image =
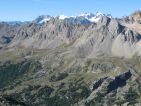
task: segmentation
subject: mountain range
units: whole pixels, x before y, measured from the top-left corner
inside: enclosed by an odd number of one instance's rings
[[[2,22],[0,24],[1,28],[0,30],[1,44],[2,46],[11,47],[22,46],[27,48],[46,49],[54,48],[58,47],[62,45],[66,45],[71,43],[73,48],[69,51],[76,53],[76,55],[91,56],[99,55],[103,54],[116,56],[125,57],[129,58],[135,55],[141,55],[141,45],[140,38],[141,40],[140,30],[133,30],[135,26],[139,27],[137,29],[140,27],[140,13],[138,10],[137,12],[128,17],[119,19],[112,18],[112,16],[110,15],[106,15],[99,12],[96,13],[96,15],[89,13],[85,13],[78,16],[73,16],[69,17],[61,15],[61,16],[54,17],[47,15],[40,16],[31,22],[19,23],[21,22],[15,22],[15,24],[11,22],[10,23]]]
[[[63,15],[57,16],[43,15],[38,17],[32,21],[20,22],[17,21],[13,22],[0,22],[0,98],[0,106],[141,106],[141,77],[140,79],[141,72],[141,11],[136,11],[130,15],[119,18],[113,18],[112,15],[108,15],[98,12],[96,14],[86,13],[76,16],[67,16]]]

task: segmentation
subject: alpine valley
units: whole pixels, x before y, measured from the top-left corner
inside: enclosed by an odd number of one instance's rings
[[[96,14],[86,13],[76,16],[66,16],[62,15],[58,16],[43,15],[38,17],[33,21],[19,22],[18,21],[12,22],[0,22],[0,106],[141,106],[141,11],[136,11],[130,15],[120,18],[113,18],[112,15],[108,15],[97,12]]]

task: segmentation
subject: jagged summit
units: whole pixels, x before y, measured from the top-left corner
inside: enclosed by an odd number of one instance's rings
[[[132,17],[137,18],[141,18],[141,11],[139,10],[138,10],[131,14]]]
[[[131,17],[134,21],[138,21],[139,22],[140,21],[141,23],[141,11],[137,10],[139,11],[136,11],[130,15],[130,19]]]

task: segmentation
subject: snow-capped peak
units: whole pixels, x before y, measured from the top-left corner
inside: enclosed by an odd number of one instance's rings
[[[100,12],[95,13],[97,14],[88,13],[84,13],[77,16],[69,16],[61,15],[53,18],[59,18],[57,19],[63,20],[71,18],[72,21],[73,19],[76,20],[74,19],[80,20],[84,22],[85,21],[86,22],[87,21],[91,22],[96,23],[99,21],[102,16],[106,16],[110,18],[112,18],[111,15],[106,15]],[[44,16],[40,16],[34,21],[38,23],[43,23],[48,21],[53,17],[48,15],[42,15]]]
[[[93,22],[97,23],[100,19],[103,15],[104,16],[105,15],[100,12],[97,12],[95,16],[88,19],[92,22]]]
[[[59,18],[60,20],[64,20],[64,19],[68,18],[68,16],[62,15],[60,15]]]

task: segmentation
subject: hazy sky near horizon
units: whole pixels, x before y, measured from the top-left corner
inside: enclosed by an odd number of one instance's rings
[[[51,15],[55,16],[64,14],[65,15],[71,16],[80,14],[86,12],[96,13],[98,11],[106,14],[110,14],[115,17],[119,17],[126,16],[130,14],[136,10],[141,10],[141,0],[1,0],[0,5],[0,21],[29,21],[35,19],[37,16],[42,15]]]

